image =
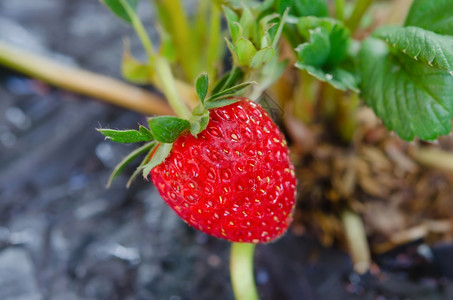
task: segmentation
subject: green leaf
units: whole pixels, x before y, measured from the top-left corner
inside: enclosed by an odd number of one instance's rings
[[[231,54],[233,59],[234,65],[239,65],[238,59],[235,47],[231,41],[226,38],[225,37],[225,41],[229,50]]]
[[[358,93],[357,80],[353,74],[340,65],[346,58],[350,41],[350,37],[349,30],[341,23],[329,18],[305,17],[299,19],[298,26],[299,33],[310,41],[299,45],[296,49],[298,56],[298,60],[296,67],[306,71],[313,76],[322,81],[327,82],[336,88],[344,91],[348,89]]]
[[[242,37],[255,41],[256,37],[257,29],[257,24],[252,12],[247,6],[243,5],[242,14],[239,23],[241,25],[242,31]]]
[[[331,49],[330,44],[329,35],[326,29],[321,27],[317,27],[311,31],[310,38],[310,42],[306,43],[300,45],[295,49],[298,54],[300,64],[309,66],[318,67],[323,66],[326,62],[329,56]]]
[[[316,28],[323,28],[322,32],[327,32],[329,39],[330,49],[329,54],[326,59],[324,65],[334,65],[340,63],[345,59],[350,42],[350,30],[344,26],[344,24],[336,20],[329,18],[303,17],[299,19],[297,26],[299,32],[305,39],[309,40],[313,34],[320,34],[324,35],[325,33],[315,32]]]
[[[234,68],[234,69],[225,73],[216,84],[212,90],[212,95],[216,94],[223,90],[231,87],[238,83],[243,78],[244,74],[244,72],[239,68]]]
[[[120,0],[100,0],[103,4],[107,6],[116,16],[129,23],[133,22],[132,21],[129,16],[122,4]],[[135,12],[138,2],[138,0],[125,0],[125,1]]]
[[[122,160],[114,169],[110,176],[107,184],[107,188],[111,186],[111,184],[116,177],[123,171],[125,167],[129,164],[141,154],[151,149],[155,146],[155,142],[149,142],[133,151]]]
[[[252,58],[250,63],[250,67],[256,69],[267,63],[271,60],[275,53],[274,49],[270,47],[265,47],[267,48],[260,49]]]
[[[120,143],[134,143],[147,141],[151,141],[153,139],[152,135],[151,137],[140,132],[136,130],[121,130],[105,129],[99,128],[101,129],[97,129],[97,131],[104,135],[106,139],[112,140],[112,141]]]
[[[236,42],[237,40],[241,35],[242,30],[240,24],[237,22],[239,22],[239,18],[237,14],[231,9],[226,6],[223,6],[224,12],[227,22],[227,23],[233,42]]]
[[[208,90],[209,84],[208,74],[206,73],[201,73],[196,80],[196,91],[199,98],[202,103],[204,103]]]
[[[260,45],[262,50],[263,48],[270,47],[272,44],[272,40],[269,34],[267,33],[265,33],[261,39],[261,43]]]
[[[239,84],[223,90],[215,94],[210,96],[205,102],[205,107],[207,107],[208,103],[208,102],[215,101],[231,97],[241,92],[248,87],[253,84],[256,84],[256,82],[245,82],[240,84]]]
[[[277,21],[280,17],[280,15],[276,13],[272,13],[274,14],[268,14],[263,17],[259,20],[259,27],[258,25],[259,35],[261,36],[266,32],[267,32],[272,28],[277,25]],[[272,23],[270,22],[273,21]]]
[[[453,73],[453,36],[441,35],[421,28],[415,27],[386,26],[379,29],[373,33],[373,35],[382,39],[388,43],[392,47],[398,51],[405,54],[414,59],[418,60],[431,66],[446,70]]]
[[[289,8],[286,8],[284,12],[280,19],[277,29],[273,37],[272,42],[272,48],[277,48],[278,42],[280,39],[281,35],[283,31],[284,26],[287,20],[289,12]],[[267,31],[269,31],[268,29]]]
[[[451,130],[451,120],[453,116],[453,77],[443,70],[431,67],[421,62],[399,53],[393,54],[386,43],[376,38],[368,38],[363,44],[360,53],[360,67],[362,75],[362,87],[363,97],[366,104],[372,107],[377,116],[381,117],[388,130],[394,130],[402,139],[411,140],[416,136],[424,140],[434,140],[440,135],[448,134]]]
[[[192,111],[192,115],[199,115],[199,116],[204,114],[205,111],[204,106],[203,104],[200,104],[196,106]]]
[[[194,114],[190,120],[190,132],[195,136],[204,130],[205,130],[209,122],[209,112],[207,109],[203,109],[203,111],[199,114]]]
[[[453,0],[414,0],[405,22],[405,26],[416,26],[441,34],[453,35]]]
[[[322,69],[307,65],[298,62],[295,66],[300,69],[307,71],[311,75],[323,82],[327,82],[337,89],[344,91],[351,90],[357,93],[359,92],[357,81],[354,75],[348,71],[339,67],[335,67],[329,71],[325,71]]]
[[[172,143],[178,138],[180,134],[190,126],[189,121],[181,119],[177,117],[171,116],[160,116],[148,119],[148,123],[151,131],[155,139],[160,142],[165,143]]]
[[[252,42],[247,39],[244,38],[240,38],[235,45],[235,52],[237,56],[238,60],[238,64],[241,66],[249,66],[252,58],[256,53],[257,51]]]
[[[170,153],[171,150],[173,145],[172,143],[162,143],[157,146],[157,147],[156,151],[152,154],[152,158],[150,160],[147,164],[143,166],[143,170],[142,173],[144,178],[147,179],[152,169],[163,162]]]
[[[297,17],[308,16],[327,17],[329,13],[328,12],[328,6],[326,0],[276,0],[276,5],[277,11],[281,14],[283,14],[287,7],[290,7],[290,11],[289,14]]]

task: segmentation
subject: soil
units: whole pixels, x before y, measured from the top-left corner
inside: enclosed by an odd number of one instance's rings
[[[233,299],[228,272],[229,243],[210,237],[187,226],[167,207],[151,184],[139,180],[129,189],[124,188],[128,176],[121,175],[109,190],[104,187],[113,166],[132,148],[107,142],[94,130],[99,125],[117,128],[134,128],[138,121],[145,121],[144,116],[52,87],[4,68],[0,70],[0,300],[75,299],[170,299]],[[375,249],[371,271],[361,276],[355,273],[339,232],[328,232],[329,224],[338,224],[338,216],[330,198],[317,198],[312,194],[310,199],[298,207],[313,214],[298,213],[294,226],[290,232],[273,244],[257,246],[255,265],[256,280],[262,300],[309,299],[453,299],[453,246],[444,239],[407,239],[395,246]],[[113,17],[98,1],[84,0],[30,0],[14,1],[0,0],[0,39],[63,62],[118,78],[123,36],[131,37],[132,51],[138,56],[142,55],[139,44],[130,28]],[[345,147],[320,147],[337,154],[319,158],[313,156],[300,160],[300,172],[329,169],[336,164],[341,170]],[[387,206],[392,204],[379,202],[375,196],[374,206],[359,210],[362,214],[380,212],[379,224],[398,219]],[[365,216],[372,245],[381,245],[385,240],[381,231]],[[446,174],[432,171],[425,184],[451,184]],[[321,187],[333,182],[328,174],[319,171],[312,174],[313,182]],[[420,223],[406,221],[390,229],[407,230]],[[358,183],[364,195],[370,195],[373,183]],[[409,209],[397,210],[405,221],[416,209]],[[140,13],[148,21],[152,15],[148,9],[141,9]],[[373,155],[367,147],[358,157]],[[424,178],[428,172],[421,172],[410,178]],[[417,220],[427,220],[434,216],[425,214]],[[368,145],[378,149],[381,142]],[[450,197],[447,193],[442,204]]]

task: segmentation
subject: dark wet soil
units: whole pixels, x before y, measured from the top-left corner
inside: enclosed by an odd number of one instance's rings
[[[98,125],[120,128],[134,127],[143,116],[65,91],[57,89],[4,68],[0,68],[0,300],[75,299],[170,299],[233,299],[228,274],[228,260],[229,244],[191,229],[166,206],[151,184],[139,180],[129,189],[125,189],[126,176],[120,176],[111,189],[104,188],[112,167],[132,148],[107,142],[94,130]],[[378,271],[361,276],[354,273],[348,254],[336,248],[324,248],[312,237],[291,232],[277,242],[256,247],[256,279],[262,299],[321,299],[453,299],[453,284],[448,278],[453,278],[452,245],[440,245],[431,249],[420,240],[375,258],[379,266]],[[140,48],[130,29],[112,16],[98,1],[84,0],[26,0],[16,1],[0,0],[0,39],[67,63],[119,78],[119,60],[124,36],[132,36],[132,47],[140,56]],[[141,12],[145,18],[151,16],[145,8]]]

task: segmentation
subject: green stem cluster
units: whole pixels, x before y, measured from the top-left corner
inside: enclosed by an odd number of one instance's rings
[[[171,42],[180,73],[186,81],[192,83],[201,72],[208,72],[210,79],[216,80],[217,68],[222,59],[223,47],[221,35],[222,31],[221,21],[221,5],[217,1],[207,0],[197,0],[198,8],[190,14],[186,11],[186,1],[176,0],[150,0],[156,9],[158,22],[162,26],[158,29],[164,31],[171,37]]]

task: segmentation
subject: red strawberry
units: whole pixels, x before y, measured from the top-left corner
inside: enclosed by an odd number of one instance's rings
[[[184,133],[177,138],[169,155],[161,164],[152,169],[150,176],[162,197],[176,212],[187,223],[208,234],[235,242],[247,242],[256,243],[269,242],[279,237],[287,230],[292,218],[292,213],[295,203],[296,182],[294,168],[289,159],[287,146],[284,137],[265,111],[258,104],[243,98],[239,101],[230,105],[210,110],[210,119],[207,128],[196,137],[189,133]]]

